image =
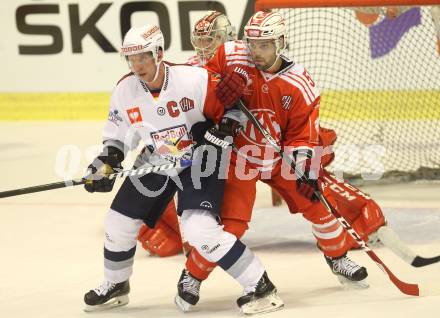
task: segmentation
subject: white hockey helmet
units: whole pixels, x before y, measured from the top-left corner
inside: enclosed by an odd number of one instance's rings
[[[146,25],[141,27],[133,27],[125,34],[122,47],[121,48],[121,54],[126,57],[132,55],[147,52],[151,52],[157,64],[157,58],[159,49],[164,50],[164,38],[162,33],[160,29],[157,25]]]
[[[284,49],[286,45],[287,34],[286,29],[286,24],[284,19],[282,15],[277,12],[258,11],[251,17],[247,23],[244,28],[244,39],[247,43],[250,40],[268,40],[272,39],[275,40],[276,46],[276,53],[278,57]]]
[[[203,17],[196,22],[191,37],[191,42],[199,57],[205,61],[210,59],[215,53],[219,46],[225,42],[236,40],[237,36],[235,28],[230,22],[226,15],[217,11],[208,11]]]

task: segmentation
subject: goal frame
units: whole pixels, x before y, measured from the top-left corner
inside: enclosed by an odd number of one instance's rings
[[[440,0],[256,0],[255,5],[255,10],[257,11],[274,9],[291,8],[335,7],[372,7],[395,6],[415,6],[436,5],[440,5]]]

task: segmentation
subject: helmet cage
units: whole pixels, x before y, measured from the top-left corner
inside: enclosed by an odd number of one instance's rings
[[[236,40],[237,37],[235,29],[231,24],[227,17],[223,13],[215,11],[209,11],[204,17],[198,20],[191,35],[191,42],[198,56],[203,60],[209,60],[215,53],[219,46],[225,42]]]

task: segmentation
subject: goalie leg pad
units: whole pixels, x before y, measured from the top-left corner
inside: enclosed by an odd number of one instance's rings
[[[141,243],[143,248],[151,255],[155,255],[162,257],[172,256],[182,252],[182,236],[181,238],[179,227],[174,201],[170,201],[164,213],[160,218],[153,229],[144,224],[142,225],[137,238]]]
[[[155,228],[151,229],[143,223],[137,239],[141,242],[143,248],[151,255],[156,255],[160,257],[166,257],[176,255],[182,252],[182,244],[181,240],[180,233],[177,233],[163,222],[164,221],[159,220],[156,224]]]
[[[335,203],[334,207],[348,222],[353,228],[364,240],[368,241],[368,235],[374,232],[380,227],[385,224],[385,218],[382,211],[377,203],[373,200],[369,196],[350,184],[340,181],[328,172],[324,171],[324,179],[329,191],[325,196],[328,200],[333,199]],[[358,244],[349,236],[347,236],[347,244],[349,248],[358,247]]]

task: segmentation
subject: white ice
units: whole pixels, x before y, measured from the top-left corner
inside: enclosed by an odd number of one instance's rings
[[[0,200],[0,317],[7,317],[129,317],[184,317],[173,304],[177,281],[186,259],[181,255],[164,259],[146,256],[142,248],[138,247],[131,285],[130,302],[127,306],[101,313],[83,313],[83,299],[84,292],[97,286],[102,281],[103,217],[114,194],[88,194],[80,187],[75,187],[19,196]],[[265,317],[412,317],[439,317],[440,296],[420,297],[405,296],[397,290],[375,264],[361,251],[350,252],[351,257],[368,268],[370,289],[361,291],[343,291],[316,247],[308,224],[298,215],[290,216],[285,206],[273,209],[270,205],[270,191],[264,186],[258,188],[258,195],[251,227],[244,239],[262,260],[285,303],[284,310],[265,315]],[[88,161],[84,154],[91,146],[99,144],[102,123],[84,122],[67,122],[15,123],[1,122],[0,127],[0,170],[3,176],[0,191],[62,180],[54,171],[58,151],[62,145],[71,144],[81,150],[79,166],[84,170]],[[418,254],[426,257],[440,254],[440,185],[434,182],[365,188],[382,206],[391,226]],[[238,317],[235,300],[241,294],[241,287],[218,268],[202,286],[201,299],[194,312],[184,315],[188,317]],[[418,269],[409,266],[384,247],[376,252],[400,279],[408,282],[440,287],[440,264]],[[76,176],[82,175],[78,169]]]

